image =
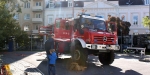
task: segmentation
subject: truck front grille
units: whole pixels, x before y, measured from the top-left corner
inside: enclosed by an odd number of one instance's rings
[[[114,41],[114,37],[110,36],[94,36],[94,41],[99,42],[109,42],[109,43]]]

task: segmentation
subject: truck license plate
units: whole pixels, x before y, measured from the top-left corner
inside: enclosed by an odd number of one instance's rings
[[[92,49],[97,49],[97,46],[96,45],[92,45]]]

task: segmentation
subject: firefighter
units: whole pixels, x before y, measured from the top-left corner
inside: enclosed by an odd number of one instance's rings
[[[49,50],[52,49],[54,49],[54,34],[52,34],[48,37],[50,37],[45,43],[45,48],[47,56],[49,54]]]
[[[45,47],[47,59],[48,61],[47,60],[47,65],[48,71],[47,69],[48,72],[47,73],[49,74],[50,67],[49,66],[49,61],[48,63],[49,60],[48,55],[50,55],[50,54],[49,50],[54,49],[54,34],[51,34],[49,39],[45,42]]]

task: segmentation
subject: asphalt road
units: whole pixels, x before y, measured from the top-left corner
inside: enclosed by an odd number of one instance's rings
[[[103,66],[99,61],[97,57],[93,56],[89,56],[88,61],[88,68],[83,71],[73,71],[69,70],[66,68],[68,65],[67,63],[68,59],[59,59],[57,60],[56,69],[57,75],[150,75],[150,62],[145,62],[139,61],[139,56],[137,55],[119,54],[116,54],[116,57],[114,63],[109,66]],[[13,62],[14,63],[22,64],[24,64],[21,66],[25,66],[26,69],[21,70],[23,71],[27,71],[27,69],[31,69],[37,72],[36,73],[31,75],[47,75],[47,64],[46,66],[47,61],[43,60],[45,59],[45,55],[44,52],[8,52],[10,53],[6,52],[8,53],[1,53],[4,54],[3,59],[6,62],[12,65]],[[14,66],[16,66],[16,67],[15,71],[18,67],[18,65],[16,64],[14,65],[13,63],[13,67]],[[31,70],[29,71],[32,72],[33,72]],[[12,61],[7,61],[10,60]]]

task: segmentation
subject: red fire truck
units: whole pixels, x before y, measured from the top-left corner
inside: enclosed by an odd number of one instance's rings
[[[82,14],[77,17],[78,18],[72,19],[62,19],[60,18],[55,20],[55,24],[50,26],[51,27],[46,27],[50,34],[54,34],[55,36],[55,47],[58,54],[59,58],[63,58],[61,57],[64,56],[64,58],[68,56],[69,58],[69,56],[76,62],[80,65],[85,65],[87,60],[88,55],[90,54],[98,56],[101,63],[105,65],[107,65],[111,64],[114,60],[114,51],[119,50],[121,46],[117,45],[117,28],[115,23],[113,22],[107,22],[100,16],[93,16],[86,14]],[[40,34],[42,34],[42,29],[46,29],[43,27],[41,27],[39,31],[40,31]]]

